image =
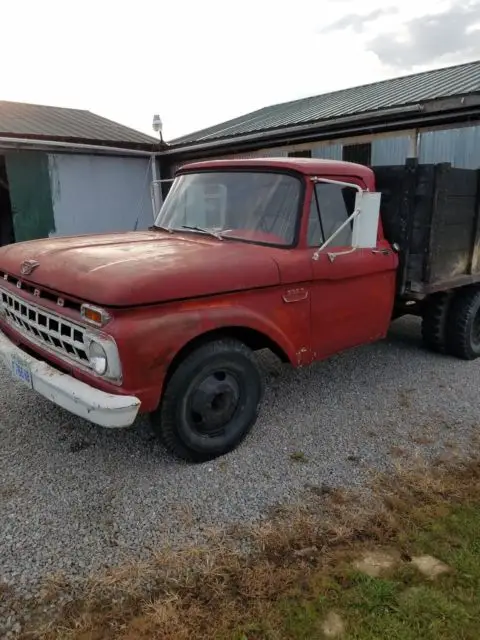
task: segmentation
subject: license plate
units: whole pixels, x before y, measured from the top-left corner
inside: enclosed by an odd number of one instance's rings
[[[31,388],[33,386],[32,377],[30,369],[28,365],[22,361],[14,357],[12,360],[12,371],[13,377]]]

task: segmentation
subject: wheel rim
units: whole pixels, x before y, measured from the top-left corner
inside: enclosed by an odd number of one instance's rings
[[[223,434],[238,412],[241,404],[242,390],[242,385],[236,374],[225,369],[218,369],[205,374],[193,384],[187,392],[186,403],[186,421],[190,429],[200,435],[206,437],[213,437]]]

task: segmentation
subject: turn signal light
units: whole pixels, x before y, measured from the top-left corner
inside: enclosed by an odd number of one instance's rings
[[[110,315],[104,310],[87,304],[83,304],[81,308],[81,315],[83,319],[87,322],[96,326],[104,326],[110,319]]]

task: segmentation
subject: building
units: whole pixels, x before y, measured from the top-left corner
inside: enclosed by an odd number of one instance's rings
[[[159,170],[155,155],[159,150],[159,140],[108,120],[88,111],[0,101],[0,245],[13,242],[51,236],[139,229],[152,225],[153,209],[160,207]]]
[[[0,244],[49,236],[141,229],[149,226],[168,189],[167,181],[186,162],[211,158],[297,156],[354,161],[368,165],[403,164],[408,157],[417,157],[421,163],[449,162],[458,167],[480,168],[480,60],[469,63],[370,84],[267,107],[177,139],[166,145],[153,138],[86,111],[0,101]]]
[[[370,84],[267,107],[174,140],[168,149],[162,152],[162,165],[165,177],[186,162],[194,159],[271,156],[298,156],[353,161],[368,165],[403,164],[407,157],[417,157],[421,163],[449,162],[458,167],[480,168],[480,61],[468,63]]]

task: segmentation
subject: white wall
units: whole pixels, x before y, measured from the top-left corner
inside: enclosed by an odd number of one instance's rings
[[[144,229],[152,224],[153,218],[150,187],[152,179],[151,167],[149,158],[138,157],[94,156],[79,154],[50,154],[49,159],[49,168],[55,223],[55,235],[68,235]]]

